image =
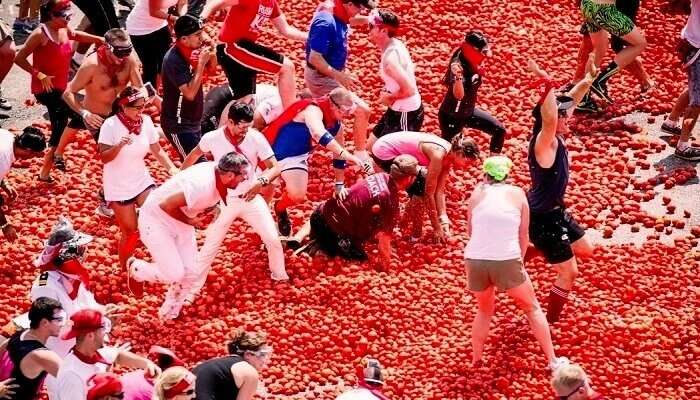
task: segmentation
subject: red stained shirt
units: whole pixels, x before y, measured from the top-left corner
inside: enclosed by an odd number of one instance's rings
[[[259,36],[262,28],[269,20],[279,17],[281,14],[276,0],[240,0],[238,5],[232,6],[229,11],[225,20],[219,36],[220,40],[225,43],[232,43],[242,39],[246,39],[255,42]]]
[[[355,243],[361,243],[370,238],[380,231],[391,233],[396,222],[399,209],[398,198],[398,189],[387,173],[378,173],[358,182],[349,189],[349,193],[346,199],[342,201],[335,198],[326,201],[321,208],[321,214],[328,225],[335,233],[351,238]]]
[[[52,81],[55,91],[63,92],[67,86],[71,59],[73,53],[71,37],[69,33],[69,41],[62,43],[57,43],[50,37],[43,23],[40,27],[43,34],[47,39],[47,43],[36,48],[33,53],[33,68],[38,71],[53,77]],[[45,91],[39,80],[34,73],[31,80],[31,91],[34,95]]]

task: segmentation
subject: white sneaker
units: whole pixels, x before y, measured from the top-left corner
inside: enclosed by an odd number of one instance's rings
[[[557,369],[558,369],[563,366],[571,364],[570,360],[566,357],[556,357],[554,360],[549,363],[548,368],[553,374]]]
[[[172,284],[166,293],[164,301],[160,308],[158,312],[159,318],[163,320],[172,320],[178,317],[183,306],[182,289],[179,284]]]
[[[102,216],[106,218],[113,218],[114,216],[114,211],[110,208],[106,202],[100,202],[99,206],[97,207],[95,211],[97,214]]]

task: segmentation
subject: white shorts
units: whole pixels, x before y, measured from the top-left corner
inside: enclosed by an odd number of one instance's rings
[[[308,159],[310,155],[309,153],[305,153],[305,154],[297,156],[288,157],[277,161],[281,172],[292,170],[303,170],[308,172]]]

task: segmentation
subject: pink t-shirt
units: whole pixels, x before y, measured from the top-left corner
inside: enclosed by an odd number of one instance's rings
[[[124,396],[124,400],[150,400],[153,398],[154,388],[154,383],[145,378],[145,372],[142,370],[137,370],[125,374],[120,377],[120,382],[121,380]]]
[[[418,161],[420,166],[427,166],[429,163],[429,159],[420,149],[420,145],[424,143],[433,143],[443,148],[448,152],[451,150],[451,144],[447,141],[435,135],[421,132],[409,131],[401,131],[384,135],[376,141],[372,147],[372,152],[374,156],[383,161],[391,160],[401,155],[406,154],[414,156]]]

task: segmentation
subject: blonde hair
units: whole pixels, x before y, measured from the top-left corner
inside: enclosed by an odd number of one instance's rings
[[[554,371],[551,383],[554,390],[558,393],[562,392],[567,393],[572,391],[586,381],[587,377],[582,367],[576,364],[571,364],[562,366]]]
[[[164,391],[173,387],[179,383],[186,376],[191,374],[186,368],[178,366],[166,369],[159,377],[156,381],[154,387],[154,392],[152,400],[166,400]]]

